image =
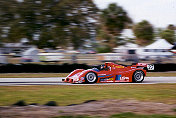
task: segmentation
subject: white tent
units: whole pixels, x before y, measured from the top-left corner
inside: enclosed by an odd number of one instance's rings
[[[28,61],[26,60],[30,61],[29,60],[33,62],[38,62],[39,60],[38,56],[37,56],[39,52],[37,48],[33,47],[29,48],[28,50],[24,51],[22,55],[23,55],[22,58],[23,61]]]
[[[142,53],[141,52],[142,56],[139,57],[142,59],[149,58],[154,59],[163,58],[167,58],[171,56],[172,55],[173,55],[170,51],[169,53],[169,49],[170,49],[174,46],[168,42],[164,39],[157,39],[155,42],[145,47]]]
[[[168,42],[164,39],[158,39],[158,40],[151,44],[145,47],[145,49],[170,49],[174,46]]]
[[[124,29],[121,34],[120,38],[128,39],[129,38],[135,38],[134,34],[132,30],[133,29]]]
[[[115,48],[113,48],[113,51],[116,53],[127,53],[129,49],[130,50],[137,50],[137,52],[141,50],[141,47],[139,45],[132,43],[127,43],[124,45],[122,45]]]
[[[119,46],[118,45],[117,49],[138,49],[139,47],[139,45],[132,43],[126,43],[125,45]]]
[[[7,62],[7,56],[3,55],[2,50],[1,52],[1,47],[0,50],[0,64],[6,64]]]

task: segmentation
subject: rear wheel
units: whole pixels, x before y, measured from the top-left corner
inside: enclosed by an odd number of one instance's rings
[[[86,83],[96,83],[97,81],[97,75],[93,72],[88,72],[85,77]]]
[[[133,82],[139,83],[143,81],[145,76],[144,72],[140,70],[138,70],[134,72],[133,75]]]

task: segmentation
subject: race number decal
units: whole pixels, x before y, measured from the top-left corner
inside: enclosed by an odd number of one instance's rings
[[[154,65],[152,64],[148,64],[147,67],[148,70],[154,70]]]

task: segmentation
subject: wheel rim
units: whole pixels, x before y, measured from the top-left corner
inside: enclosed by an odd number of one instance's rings
[[[91,82],[95,82],[97,77],[96,77],[95,73],[88,73],[86,76],[88,82],[93,83]]]
[[[134,75],[134,79],[138,82],[142,81],[144,77],[143,73],[140,71],[136,72]]]

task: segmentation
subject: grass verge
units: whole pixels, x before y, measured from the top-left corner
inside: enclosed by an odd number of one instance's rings
[[[176,88],[176,84],[156,84],[152,85],[95,85],[85,86],[77,85],[71,86],[73,85],[67,86],[36,86],[0,86],[0,105],[3,106],[11,105],[16,102],[20,100],[24,100],[27,104],[34,103],[38,103],[42,105],[49,101],[55,101],[60,105],[78,104],[83,102],[87,100],[93,100],[114,99],[134,99],[142,101],[146,101],[161,102],[169,104],[175,104],[176,102],[176,91],[175,93]]]
[[[147,77],[160,77],[158,76],[165,77],[176,77],[176,72],[148,72],[147,75]]]
[[[42,77],[65,77],[70,73],[1,73],[0,76],[2,78],[32,78],[37,77],[35,78]],[[176,72],[154,72],[150,73],[147,73],[147,77],[155,77],[160,76],[167,77],[171,77],[175,76],[176,78]]]
[[[48,77],[65,77],[70,73],[1,73],[0,76],[2,78],[33,78]]]
[[[175,118],[176,116],[174,115],[159,115],[161,114],[153,115],[140,115],[142,114],[138,115],[140,114],[128,113],[122,113],[120,114],[115,114],[109,117],[110,118]],[[56,117],[52,117],[55,118],[101,118],[103,117],[89,116],[60,116]]]

